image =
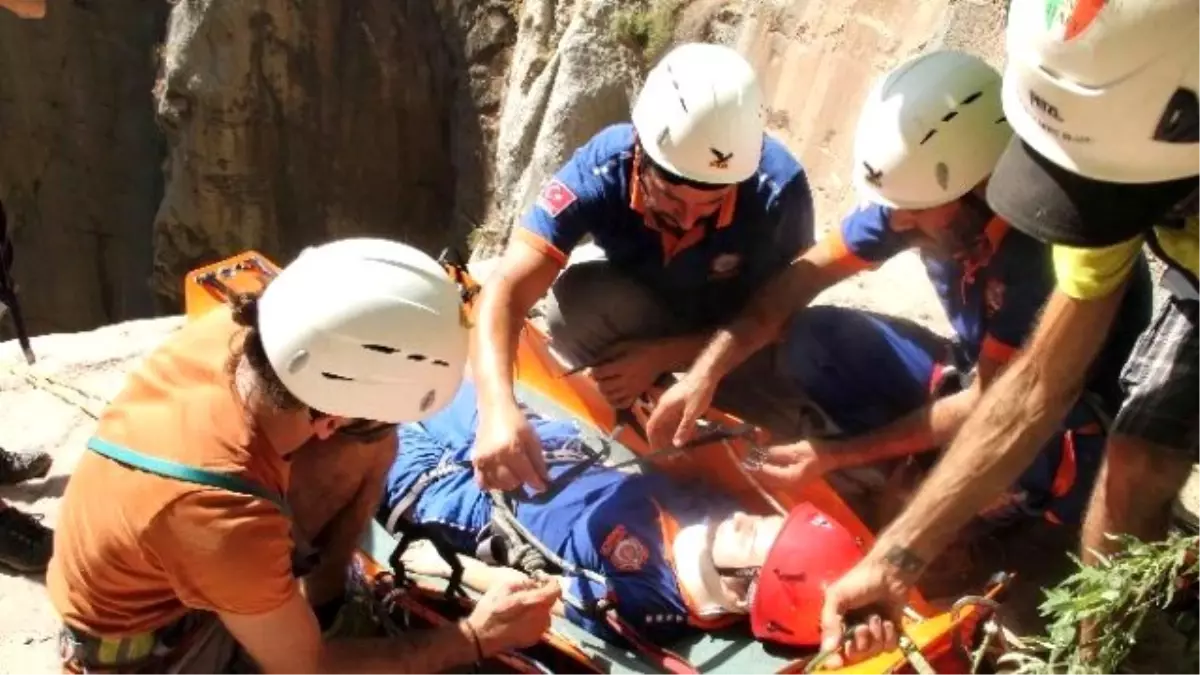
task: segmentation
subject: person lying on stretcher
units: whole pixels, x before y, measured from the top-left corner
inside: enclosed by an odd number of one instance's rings
[[[744,514],[735,502],[711,490],[680,484],[654,472],[631,473],[593,464],[545,502],[512,501],[517,522],[568,565],[599,575],[606,583],[570,571],[558,577],[564,596],[557,612],[591,632],[606,639],[619,638],[601,616],[587,610],[603,599],[611,599],[622,622],[646,639],[661,645],[684,636],[689,631],[722,628],[749,615],[755,636],[793,646],[817,646],[822,583],[850,567],[862,556],[857,542],[843,527],[808,504],[797,506],[787,517]],[[475,555],[493,532],[494,501],[475,482],[469,459],[479,418],[474,384],[466,382],[448,407],[423,422],[400,425],[398,455],[389,471],[380,517],[394,533],[410,522],[434,531],[459,554]],[[580,429],[575,422],[549,419],[521,405],[545,451],[552,481],[583,460]],[[468,573],[499,576],[510,572],[467,560]]]

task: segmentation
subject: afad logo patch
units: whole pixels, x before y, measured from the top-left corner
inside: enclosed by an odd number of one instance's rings
[[[997,313],[1004,305],[1005,293],[1005,285],[1001,282],[994,279],[990,279],[985,287],[985,301],[986,315],[990,317]]]
[[[711,276],[714,278],[723,278],[732,276],[736,274],[741,264],[741,256],[733,253],[725,253],[715,257],[711,264]]]
[[[1054,30],[1061,30],[1061,40],[1070,41],[1084,32],[1094,21],[1106,5],[1108,0],[1046,0],[1044,8],[1046,25],[1047,29]]]
[[[561,181],[553,177],[542,189],[536,201],[537,206],[543,210],[554,219],[577,200],[577,196]]]
[[[636,572],[641,570],[649,559],[649,551],[646,545],[638,538],[629,532],[623,525],[619,525],[605,538],[601,547],[600,553],[609,560],[616,569],[623,572]]]

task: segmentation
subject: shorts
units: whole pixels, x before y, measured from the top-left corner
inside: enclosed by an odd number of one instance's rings
[[[1200,394],[1198,357],[1197,315],[1198,301],[1172,297],[1163,302],[1149,327],[1139,338],[1121,374],[1122,386],[1125,397],[1113,425],[1113,432],[1137,438],[1194,456],[1198,442],[1198,398]]]

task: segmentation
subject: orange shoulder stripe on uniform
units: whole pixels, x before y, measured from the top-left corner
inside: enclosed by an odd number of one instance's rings
[[[989,359],[1001,364],[1006,363],[1019,351],[1019,347],[1015,347],[1001,341],[989,334],[985,337],[980,350],[980,357]]]
[[[523,227],[515,227],[513,234],[515,239],[519,241],[552,259],[561,266],[565,266],[567,262],[568,256],[562,251],[547,240],[536,233],[529,230]]]
[[[829,261],[829,265],[833,268],[851,274],[874,267],[876,264],[860,257],[850,250],[843,237],[840,228],[835,228],[813,246],[817,253],[823,252]]]

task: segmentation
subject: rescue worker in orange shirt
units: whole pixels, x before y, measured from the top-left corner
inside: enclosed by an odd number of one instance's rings
[[[258,294],[246,296],[183,327],[147,358],[106,410],[64,495],[47,582],[50,598],[64,622],[61,644],[65,668],[72,672],[225,672],[247,655],[263,672],[437,672],[536,641],[548,627],[551,608],[561,595],[556,585],[525,580],[500,583],[463,622],[398,639],[337,639],[333,635],[348,566],[360,535],[377,508],[396,446],[395,423],[421,420],[447,405],[459,387],[468,353],[459,292],[435,260],[406,245],[378,239],[347,239],[307,249]]]

